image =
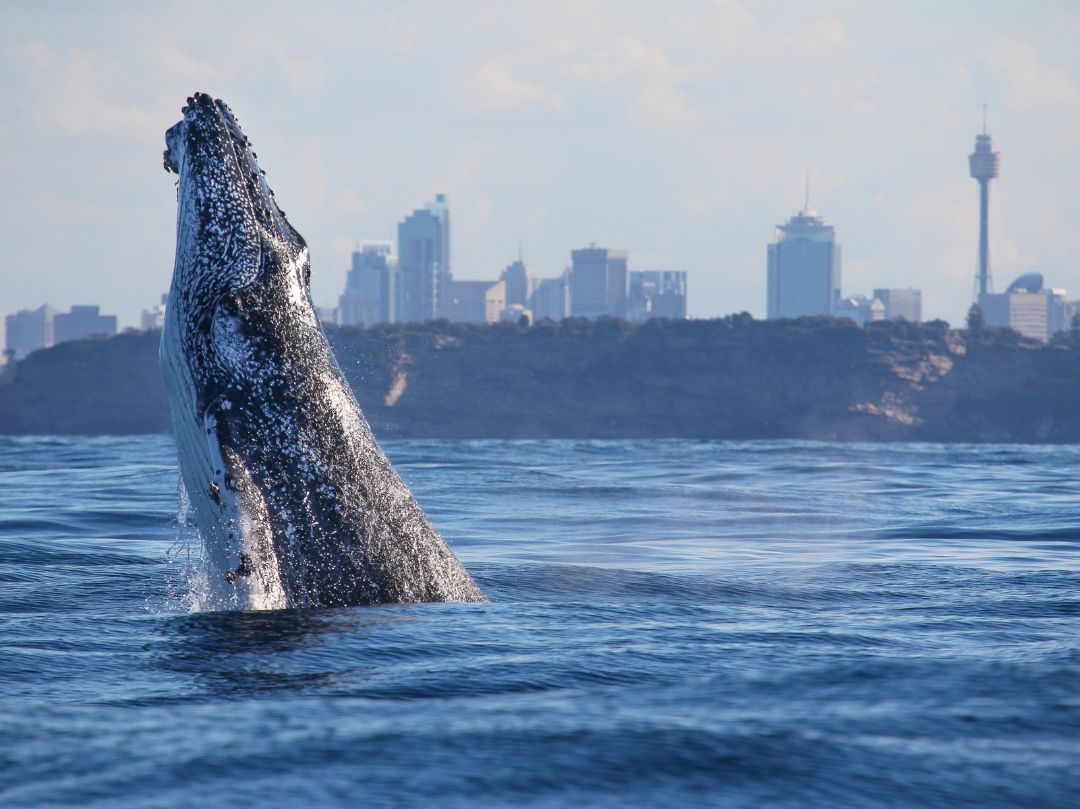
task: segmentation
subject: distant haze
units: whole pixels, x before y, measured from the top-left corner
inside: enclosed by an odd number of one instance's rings
[[[281,204],[311,245],[315,302],[332,305],[343,288],[351,249],[362,239],[393,239],[397,221],[441,191],[449,195],[453,270],[456,278],[495,278],[523,244],[525,260],[547,277],[563,270],[572,249],[590,243],[629,250],[631,269],[683,269],[689,273],[690,315],[765,314],[765,250],[774,228],[802,207],[805,172],[810,170],[812,206],[834,225],[843,250],[843,294],[904,285],[923,288],[924,316],[960,323],[971,300],[977,248],[977,185],[966,173],[984,102],[1003,171],[991,188],[991,261],[997,289],[1030,269],[1080,298],[1080,5],[1063,2],[627,2],[549,1],[532,3],[429,2],[341,4],[234,3],[142,3],[6,2],[0,12],[0,202],[4,255],[0,267],[0,314],[37,306],[98,303],[128,326],[167,289],[172,269],[175,218],[174,179],[161,168],[163,134],[192,90],[201,89],[228,100],[251,138]]]

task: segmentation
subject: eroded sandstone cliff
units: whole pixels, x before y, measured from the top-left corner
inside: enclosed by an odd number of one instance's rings
[[[546,322],[527,328],[511,324],[477,326],[444,322],[327,330],[336,355],[378,437],[568,438],[668,437],[1043,442],[1080,442],[1080,348],[1065,339],[1045,347],[1007,331],[959,332],[940,324],[874,323],[864,329],[842,320],[757,321],[745,315],[712,320],[650,322],[637,326],[616,320]],[[166,402],[156,366],[157,334],[125,334],[109,340],[66,343],[23,359],[0,387],[0,432],[106,434],[167,431]]]

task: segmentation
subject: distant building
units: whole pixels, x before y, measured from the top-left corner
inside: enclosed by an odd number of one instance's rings
[[[141,329],[145,331],[159,330],[163,328],[168,296],[167,293],[161,295],[159,304],[153,306],[149,309],[141,311]]]
[[[558,278],[541,280],[532,296],[531,307],[533,314],[536,319],[548,318],[552,320],[559,321],[569,316],[569,286],[566,272]]]
[[[1063,288],[1053,288],[1047,291],[1048,300],[1047,311],[1047,339],[1070,328],[1074,317],[1078,312],[1075,302],[1068,300],[1067,290]]]
[[[840,318],[849,318],[861,326],[867,323],[886,319],[885,314],[886,308],[883,302],[877,297],[869,298],[864,295],[852,295],[837,302],[833,308],[833,316]]]
[[[778,226],[776,242],[767,247],[767,315],[769,319],[822,315],[830,315],[840,299],[841,271],[841,246],[836,243],[834,228],[808,206],[785,225]]]
[[[503,311],[507,307],[506,294],[507,285],[505,281],[501,280],[489,286],[484,295],[485,309],[485,321],[489,323],[497,322],[501,319]]]
[[[54,318],[54,344],[94,337],[111,337],[117,333],[117,317],[110,315],[101,315],[99,306],[81,305],[72,307],[68,313],[57,313]]]
[[[1043,289],[1043,276],[1039,273],[1027,273],[1017,278],[1004,293],[980,293],[978,302],[987,326],[1010,328],[1027,337],[1045,342],[1058,332],[1067,329],[1076,310],[1076,306],[1068,300],[1066,289]]]
[[[507,266],[499,278],[506,283],[506,298],[508,306],[519,305],[528,307],[532,296],[540,283],[539,274],[529,269],[519,256],[519,259]]]
[[[890,320],[904,320],[914,323],[922,323],[922,307],[921,290],[912,288],[905,289],[875,289],[872,296],[881,301],[884,306],[884,318]]]
[[[530,326],[534,321],[533,312],[528,308],[519,304],[512,304],[505,307],[502,311],[500,319],[507,322],[520,323],[523,317]]]
[[[570,313],[577,317],[595,318],[602,316],[625,317],[627,309],[627,251],[591,247],[572,251],[572,265],[570,279]]]
[[[322,324],[336,325],[340,325],[340,313],[338,307],[315,306],[315,312],[318,319]]]
[[[365,242],[359,251],[352,252],[352,265],[347,278],[346,288],[340,298],[338,307],[340,322],[344,325],[368,325],[395,320],[395,306],[397,270],[392,253],[392,245],[388,242]]]
[[[487,292],[493,286],[493,282],[488,280],[454,280],[451,282],[450,307],[449,316],[451,320],[463,322],[478,323],[487,322]]]
[[[686,271],[631,271],[629,275],[629,292],[628,317],[632,320],[641,321],[653,318],[686,319],[687,288]]]
[[[980,217],[978,270],[976,279],[979,297],[991,293],[991,278],[989,252],[989,184],[991,180],[998,177],[1000,172],[1000,154],[994,151],[991,137],[986,130],[984,106],[983,133],[976,136],[975,150],[969,157],[969,172],[972,178],[976,179],[980,187]]]
[[[5,320],[6,330],[6,350],[10,352],[14,360],[20,360],[33,351],[52,346],[54,342],[54,324],[55,310],[46,304],[33,311],[25,310],[7,316]]]
[[[451,315],[450,224],[445,194],[438,194],[434,202],[416,210],[398,225],[398,296],[397,319],[403,322],[428,320]]]

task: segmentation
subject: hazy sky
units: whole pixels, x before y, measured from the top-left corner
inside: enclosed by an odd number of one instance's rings
[[[775,227],[802,206],[805,171],[811,173],[812,205],[837,227],[845,295],[887,285],[922,287],[925,316],[960,322],[971,301],[977,243],[977,185],[966,173],[984,99],[1003,174],[991,187],[992,265],[998,290],[1021,271],[1036,270],[1080,298],[1080,4],[1069,2],[855,2],[589,2],[469,2],[303,3],[274,3],[0,2],[0,219],[5,254],[0,267],[0,314],[42,304],[98,303],[128,326],[169,286],[174,248],[175,180],[162,169],[163,134],[193,89],[225,98],[252,139],[277,198],[312,247],[314,298],[331,305],[343,287],[351,248],[362,239],[393,239],[397,221],[441,191],[452,206],[452,270],[458,278],[495,278],[523,242],[526,261],[547,277],[561,272],[573,248],[591,243],[630,250],[630,269],[686,269],[692,316],[765,312],[765,247]]]

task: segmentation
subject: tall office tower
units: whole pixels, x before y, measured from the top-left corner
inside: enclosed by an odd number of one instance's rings
[[[398,225],[398,302],[397,321],[423,321],[450,315],[450,238],[449,215],[445,194],[438,194],[434,202],[416,210]]]
[[[6,351],[13,352],[14,360],[20,360],[32,351],[42,348],[51,347],[54,343],[54,324],[55,310],[46,304],[33,311],[23,310],[6,317]]]
[[[786,224],[777,227],[777,241],[767,246],[767,317],[771,319],[832,314],[834,306],[840,301],[840,267],[841,247],[836,243],[834,228],[810,208],[808,199],[806,207]]]
[[[980,223],[978,268],[977,275],[978,295],[982,296],[992,292],[989,258],[988,219],[989,181],[999,176],[1000,164],[1000,154],[993,151],[991,136],[986,132],[984,107],[983,133],[976,136],[975,150],[969,157],[970,176],[979,182],[980,190]]]
[[[873,297],[881,301],[884,306],[884,318],[891,320],[903,319],[913,323],[920,323],[922,318],[921,299],[921,290],[912,288],[902,289],[879,289],[873,290]]]
[[[591,318],[602,316],[622,317],[626,315],[627,303],[627,251],[592,247],[572,251],[572,264],[570,280],[570,311],[572,316]]]
[[[389,242],[366,242],[361,245],[361,249],[352,253],[352,265],[347,278],[346,288],[339,299],[338,315],[341,325],[368,325],[395,320],[396,265],[391,254],[392,246]]]
[[[541,280],[532,296],[530,304],[535,320],[547,318],[556,321],[560,321],[569,315],[569,288],[567,272],[560,276],[555,278]]]
[[[685,319],[687,298],[686,289],[686,271],[631,271],[629,275],[629,301],[628,316],[630,320],[641,321],[654,318]]]
[[[520,256],[518,260],[506,266],[499,279],[506,282],[506,306],[520,305],[528,307],[532,296],[540,282],[539,274],[529,269]]]
[[[118,323],[116,316],[101,315],[99,306],[72,306],[68,313],[57,313],[54,317],[53,323],[54,333],[54,344],[93,337],[108,337],[116,335]]]

